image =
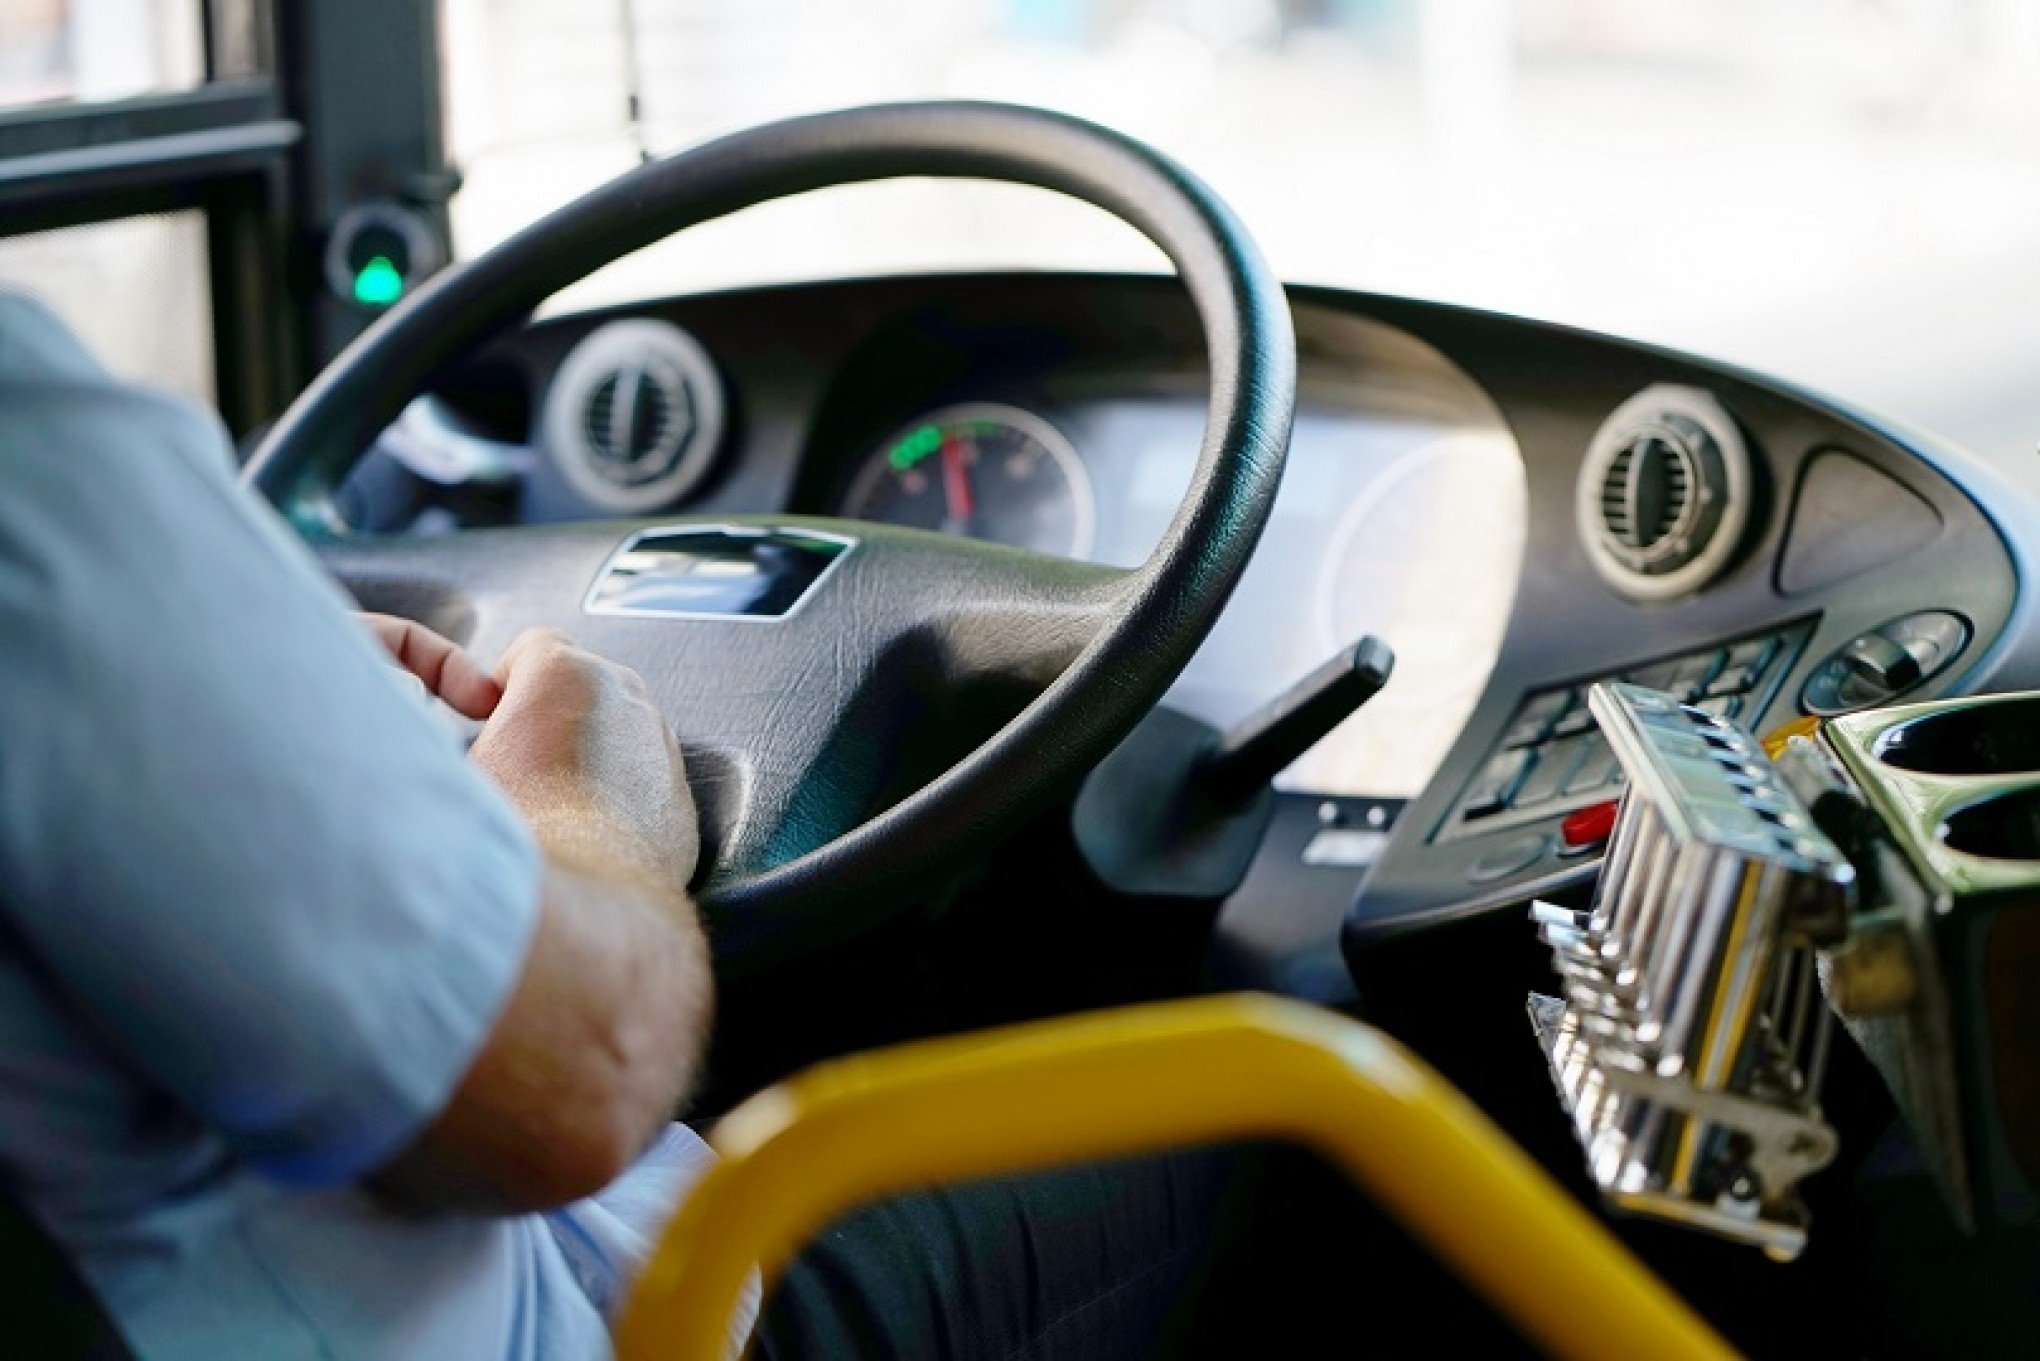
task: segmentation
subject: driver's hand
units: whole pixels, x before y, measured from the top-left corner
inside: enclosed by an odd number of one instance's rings
[[[493,678],[502,695],[469,753],[524,813],[547,852],[590,869],[629,869],[673,890],[683,890],[696,870],[700,844],[699,828],[678,742],[636,671],[586,652],[553,630],[524,632],[508,648]]]
[[[489,718],[502,697],[501,687],[462,646],[413,620],[366,612],[361,618],[399,666],[419,680],[431,695],[443,701],[465,717],[478,720]]]

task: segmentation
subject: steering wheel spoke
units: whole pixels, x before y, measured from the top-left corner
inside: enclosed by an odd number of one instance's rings
[[[896,612],[905,601],[917,615],[914,627],[931,637],[957,683],[999,676],[1043,689],[1067,668],[1121,609],[1135,585],[1136,573],[976,541],[880,526],[860,526],[861,580],[884,592],[881,612]]]

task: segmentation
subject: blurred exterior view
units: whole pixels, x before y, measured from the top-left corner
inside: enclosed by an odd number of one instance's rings
[[[468,255],[634,163],[761,120],[860,102],[937,97],[1013,99],[1068,109],[1154,142],[1197,170],[1238,209],[1285,278],[1467,303],[1657,341],[1787,376],[1918,424],[2024,471],[2040,434],[2040,10],[2019,0],[751,0],[444,1],[442,54],[449,151],[465,182],[450,204],[457,251]],[[948,266],[1159,267],[1144,245],[1097,215],[1026,190],[899,185],[821,195],[717,226],[617,267],[575,291],[574,304],[745,283]],[[201,71],[197,0],[0,0],[0,104],[100,99],[190,87]],[[188,309],[189,228],[156,226],[0,247],[0,279],[75,299],[80,326],[132,371],[190,392],[207,390],[202,349],[128,323],[137,270],[172,317]]]

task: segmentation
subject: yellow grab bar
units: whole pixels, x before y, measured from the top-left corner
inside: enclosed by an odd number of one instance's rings
[[[751,1098],[720,1123],[713,1141],[722,1157],[676,1214],[621,1318],[615,1340],[621,1361],[722,1361],[728,1324],[754,1263],[768,1286],[804,1242],[848,1211],[885,1196],[942,1184],[1193,1145],[1274,1138],[1307,1145],[1340,1166],[1498,1310],[1552,1354],[1584,1358],[1720,1358],[1734,1355],[1717,1335],[1454,1088],[1395,1042],[1367,1026],[1301,1003],[1246,996],[1154,1004],[901,1047],[826,1063]]]

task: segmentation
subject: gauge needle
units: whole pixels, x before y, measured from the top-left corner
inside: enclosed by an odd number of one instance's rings
[[[951,433],[943,438],[940,451],[946,509],[943,527],[946,532],[967,535],[975,513],[974,496],[964,462],[964,451],[961,437]]]

